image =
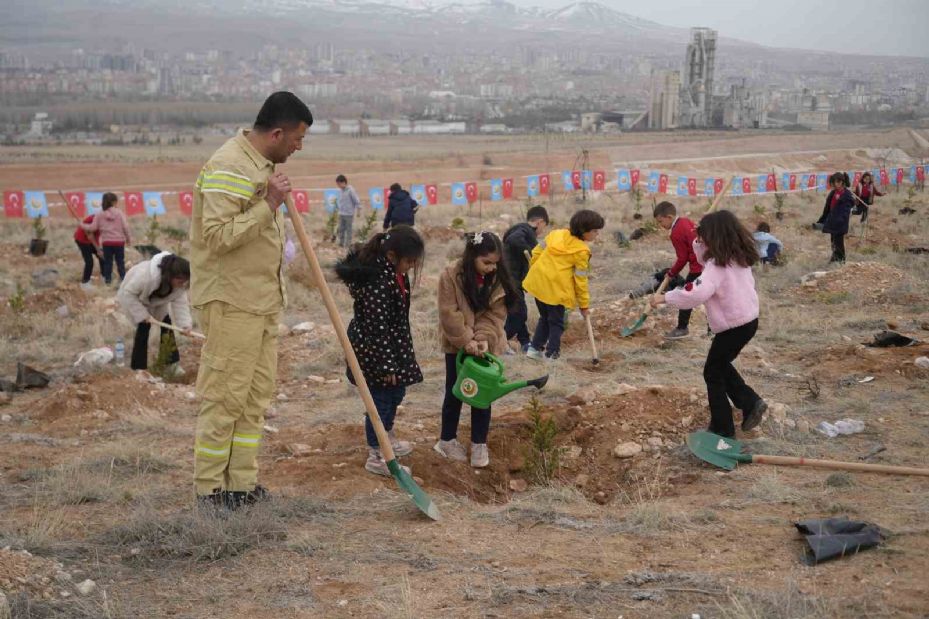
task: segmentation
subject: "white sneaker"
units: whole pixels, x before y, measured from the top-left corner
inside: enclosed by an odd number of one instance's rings
[[[467,461],[467,455],[464,448],[456,438],[448,441],[439,440],[434,447],[435,451],[444,457],[453,461],[463,462]]]
[[[399,457],[408,455],[413,451],[413,447],[410,442],[398,439],[395,435],[393,430],[389,430],[388,433],[392,448],[396,457]]]
[[[371,473],[387,477],[391,477],[392,475],[386,463],[379,450],[373,449],[369,447],[369,454],[364,468]],[[407,466],[401,465],[401,467],[407,474],[411,474],[411,469]]]
[[[482,444],[474,443],[471,447],[471,466],[475,468],[483,468],[489,466],[489,451],[486,443]]]
[[[80,284],[80,288],[84,291],[91,291],[95,288],[91,282],[83,282]]]
[[[517,353],[516,352],[510,345],[507,345],[504,351],[504,355],[509,356],[513,356]]]
[[[165,371],[166,376],[170,378],[181,378],[187,375],[185,370],[177,363],[173,363],[168,366]]]
[[[543,353],[530,345],[526,352],[526,356],[531,359],[536,360],[543,360]]]

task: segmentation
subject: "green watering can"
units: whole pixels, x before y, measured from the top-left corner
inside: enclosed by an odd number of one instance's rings
[[[540,389],[548,382],[548,375],[543,376],[535,379],[506,383],[504,375],[505,368],[500,359],[491,354],[487,353],[482,357],[467,355],[461,349],[456,357],[457,379],[452,391],[453,395],[463,402],[476,408],[483,409],[490,407],[491,403],[514,390],[530,386]]]

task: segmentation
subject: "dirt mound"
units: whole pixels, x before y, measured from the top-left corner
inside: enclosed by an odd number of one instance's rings
[[[833,303],[844,300],[845,296],[854,293],[859,300],[874,303],[910,304],[923,298],[923,296],[903,290],[904,285],[912,283],[904,272],[892,266],[871,262],[856,262],[843,265],[818,277],[813,274],[805,277],[799,288],[800,292],[807,296],[814,296],[816,301]]]
[[[15,551],[7,548],[0,550],[0,590],[8,595],[21,592],[27,594],[30,598],[50,600],[56,598],[58,590],[63,589],[62,584],[67,584],[71,577],[62,571],[62,566],[50,560],[34,556],[24,551]]]
[[[418,226],[418,229],[425,240],[430,241],[449,241],[461,239],[462,231],[451,227],[443,226]]]
[[[621,395],[598,398],[585,405],[564,404],[544,407],[543,416],[551,416],[559,429],[555,444],[562,450],[559,479],[574,485],[589,498],[599,503],[606,503],[623,494],[627,487],[635,486],[642,477],[656,478],[655,459],[682,443],[687,432],[706,425],[708,419],[704,399],[694,393],[672,388],[654,386],[635,390]],[[415,442],[415,452],[401,460],[412,468],[413,475],[427,492],[447,492],[485,503],[507,502],[512,494],[511,480],[532,481],[526,462],[533,427],[526,411],[506,411],[494,417],[490,435],[491,465],[476,471],[467,464],[446,461],[432,449],[438,429],[437,423],[405,425],[401,417],[397,425],[398,435]],[[272,484],[280,486],[311,484],[321,494],[369,493],[393,482],[364,472],[363,465],[366,452],[360,419],[357,425],[328,426],[323,429],[269,436],[269,453],[274,454],[275,463],[262,471]],[[635,442],[643,447],[641,453],[631,458],[617,458],[612,452],[619,443]],[[467,427],[463,426],[461,436],[466,444]]]
[[[100,426],[110,420],[128,416],[159,415],[165,404],[166,391],[171,388],[163,383],[153,383],[148,381],[145,374],[125,370],[110,374],[100,374],[88,376],[77,382],[59,387],[35,402],[33,418],[43,421],[45,427],[75,433],[90,426]]]

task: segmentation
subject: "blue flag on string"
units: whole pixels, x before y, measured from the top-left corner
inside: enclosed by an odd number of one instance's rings
[[[916,167],[917,166],[913,165],[910,168],[910,173],[909,175],[911,184],[912,183],[916,183],[917,179],[917,174]]]
[[[891,185],[897,185],[898,169],[899,168],[891,168],[889,177],[890,176],[889,180]]]
[[[166,211],[161,192],[143,192],[143,201],[146,214],[148,217],[152,217],[160,215],[166,215]]]
[[[759,175],[757,178],[758,183],[757,184],[757,188],[756,193],[762,194],[767,192],[767,175]]]
[[[817,191],[826,191],[828,184],[828,175],[824,173],[818,173],[817,176]]]
[[[566,170],[562,172],[563,186],[563,191],[574,191],[575,188],[572,176],[572,172],[570,170]]]
[[[377,210],[384,208],[384,191],[382,187],[369,188],[368,194],[370,205],[372,209]]]
[[[743,195],[743,177],[734,177],[731,188],[731,195],[735,196],[739,196]]]
[[[527,197],[534,197],[539,195],[539,175],[532,175],[527,177]]]
[[[330,214],[336,212],[338,205],[338,200],[341,190],[337,188],[324,189],[323,196],[324,203],[326,212]]]
[[[29,218],[48,217],[49,215],[47,201],[44,192],[36,191],[26,191],[24,194],[24,201],[26,208],[26,214]]]
[[[715,179],[711,178],[705,179],[705,186],[704,195],[709,196],[715,196]]]
[[[676,192],[678,196],[685,196],[689,195],[688,188],[688,177],[684,176],[679,176],[677,183],[677,190]]]
[[[85,210],[87,214],[99,214],[102,210],[102,204],[103,192],[87,192],[85,195]]]
[[[452,183],[451,189],[452,195],[452,205],[468,205],[465,187],[465,183],[462,182]]]
[[[593,174],[592,170],[583,170],[582,175],[582,188],[588,190],[592,190],[593,180]]]
[[[660,171],[650,171],[648,177],[647,188],[649,193],[658,193],[659,189],[660,179]]]
[[[618,191],[628,191],[632,189],[630,172],[627,168],[618,170],[617,183],[617,187]]]
[[[428,204],[428,200],[426,191],[425,184],[415,184],[410,187],[410,194],[413,200],[415,200],[420,207]]]
[[[491,201],[499,201],[503,199],[503,183],[502,179],[490,179],[490,195]]]

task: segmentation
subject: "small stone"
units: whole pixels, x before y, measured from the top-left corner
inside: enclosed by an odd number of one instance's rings
[[[895,320],[891,319],[887,319],[886,324],[887,328],[891,330],[897,330],[899,327],[899,323]]]
[[[578,474],[574,480],[574,483],[577,487],[582,488],[586,486],[589,481],[589,475],[582,473]]]
[[[281,393],[277,395],[277,400],[280,401],[287,401],[288,397],[286,393]]]
[[[348,600],[344,599],[340,600],[339,599],[338,606],[341,607],[346,607],[348,604]]]
[[[72,580],[72,576],[67,572],[62,571],[58,571],[55,575],[55,579],[60,583],[64,584],[69,582]]]
[[[136,547],[135,547],[130,550],[130,555],[133,556],[137,556],[141,553],[141,549]]]
[[[311,375],[307,377],[309,381],[322,384],[326,382],[326,379],[324,377],[316,375]]]
[[[647,444],[654,448],[660,448],[663,444],[663,440],[658,437],[649,437],[647,440]]]
[[[314,330],[317,326],[312,322],[302,322],[292,327],[291,332],[298,334],[304,333],[308,333]]]
[[[915,359],[914,364],[918,367],[922,369],[929,369],[929,357],[924,356],[920,356]]]
[[[3,414],[0,418],[0,422],[7,423],[13,422],[12,421],[12,416],[8,414]]]
[[[70,311],[67,305],[62,305],[56,308],[56,313],[58,317],[62,318],[66,318],[70,315]]]
[[[796,422],[796,427],[799,432],[804,433],[809,433],[811,429],[811,425],[810,425],[809,421],[805,420],[806,419],[801,419]]]
[[[564,453],[565,457],[569,459],[574,459],[579,458],[583,451],[583,449],[580,445],[572,445],[566,449]]]
[[[340,384],[341,380],[337,378],[333,378],[335,379],[329,379],[325,381],[325,384],[331,384],[329,385],[336,384]]]
[[[525,492],[528,488],[527,480],[521,479],[511,479],[509,482],[509,487],[511,491],[519,493]]]
[[[690,403],[696,403],[698,400],[698,396],[695,394],[691,393],[690,395],[689,393],[688,399]]]
[[[269,432],[267,433],[275,434],[279,432],[279,429],[273,426],[269,425],[264,425],[263,427],[264,431]]]
[[[185,393],[185,397],[188,401],[192,401],[196,400],[196,393],[192,391],[189,391]]]
[[[308,455],[312,452],[312,448],[308,445],[300,443],[292,443],[287,445],[287,450],[294,456],[299,457]]]
[[[349,464],[346,462],[338,462],[340,463],[336,463],[332,464],[333,468],[338,468],[340,469],[345,467]]]
[[[80,583],[76,587],[77,591],[82,595],[87,596],[94,592],[96,588],[96,584],[93,580],[87,579]]]
[[[92,412],[90,416],[95,419],[105,420],[110,418],[110,414],[105,411],[99,409]]]
[[[685,428],[689,427],[693,421],[693,416],[691,415],[687,415],[681,419],[681,426]]]
[[[643,451],[642,447],[639,443],[633,442],[625,442],[616,446],[613,450],[613,455],[618,458],[624,459],[633,457]]]

